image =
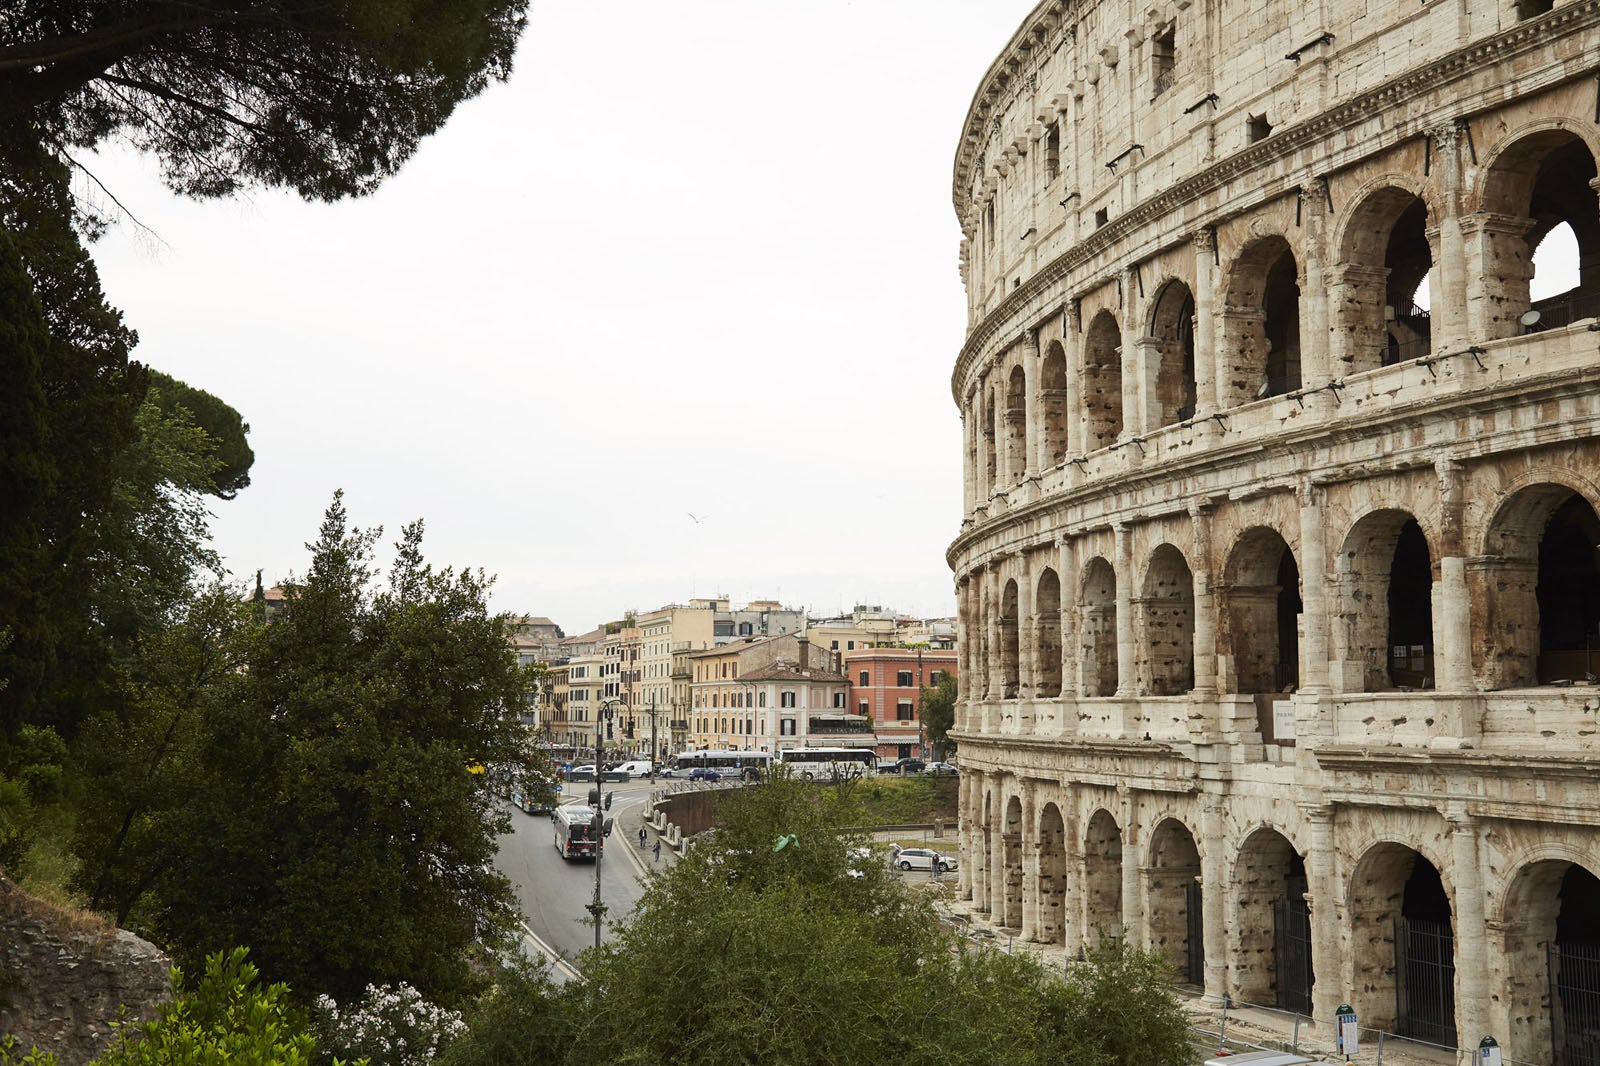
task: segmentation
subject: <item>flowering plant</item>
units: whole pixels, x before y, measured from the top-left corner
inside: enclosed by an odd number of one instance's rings
[[[313,1008],[320,1036],[319,1050],[324,1062],[335,1056],[341,1059],[368,1059],[373,1066],[428,1066],[446,1043],[467,1031],[460,1013],[425,1001],[418,990],[403,982],[396,985],[368,985],[361,1000],[343,1009],[329,995],[318,996]]]

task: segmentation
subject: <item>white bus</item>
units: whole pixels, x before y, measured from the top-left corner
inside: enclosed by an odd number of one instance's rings
[[[687,771],[699,768],[713,769],[725,777],[741,777],[747,780],[756,780],[764,776],[771,767],[774,757],[770,752],[746,750],[702,750],[681,752],[674,757],[673,764],[677,771]]]
[[[558,806],[551,815],[554,826],[554,845],[565,861],[575,858],[595,858],[597,849],[596,835],[594,829],[595,809],[585,805]],[[598,846],[603,850],[603,839]]]
[[[805,747],[783,750],[778,753],[780,763],[804,779],[833,779],[858,777],[874,772],[878,757],[871,748]]]

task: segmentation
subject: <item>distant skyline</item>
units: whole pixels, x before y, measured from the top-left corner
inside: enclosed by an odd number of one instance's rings
[[[1034,4],[827,0],[791,8],[707,0],[676,4],[543,0],[533,6],[512,79],[467,103],[394,179],[366,200],[312,205],[275,191],[209,204],[176,199],[159,186],[152,163],[123,148],[97,156],[90,167],[143,227],[124,221],[93,248],[108,296],[142,337],[134,357],[220,396],[250,422],[257,461],[248,490],[213,507],[215,543],[238,582],[302,572],[323,509],[341,486],[354,524],[384,526],[386,546],[409,519],[424,518],[429,560],[496,572],[495,608],[550,617],[569,631],[694,596],[772,599],[825,614],[866,602],[930,617],[955,613],[945,551],[961,522],[960,431],[948,381],[966,327],[950,172],[966,109],[981,76]]]

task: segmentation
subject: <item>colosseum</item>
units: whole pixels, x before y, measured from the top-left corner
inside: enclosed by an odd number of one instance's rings
[[[981,80],[965,120],[953,169],[969,327],[951,381],[964,426],[964,518],[949,552],[961,609],[961,894],[992,924],[1070,953],[1111,936],[1161,951],[1206,1000],[1279,1007],[1326,1024],[1348,1002],[1364,1026],[1473,1053],[1491,1035],[1512,1063],[1600,1062],[1600,261],[1600,1],[1160,0],[1046,0],[1032,11]]]

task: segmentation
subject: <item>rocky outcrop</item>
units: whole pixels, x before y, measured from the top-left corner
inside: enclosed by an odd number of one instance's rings
[[[32,1045],[55,1054],[61,1066],[81,1066],[110,1046],[115,1021],[135,1023],[154,1017],[159,1004],[171,997],[170,959],[152,944],[93,915],[67,911],[28,895],[0,874],[0,1034],[11,1033],[24,1051]]]

